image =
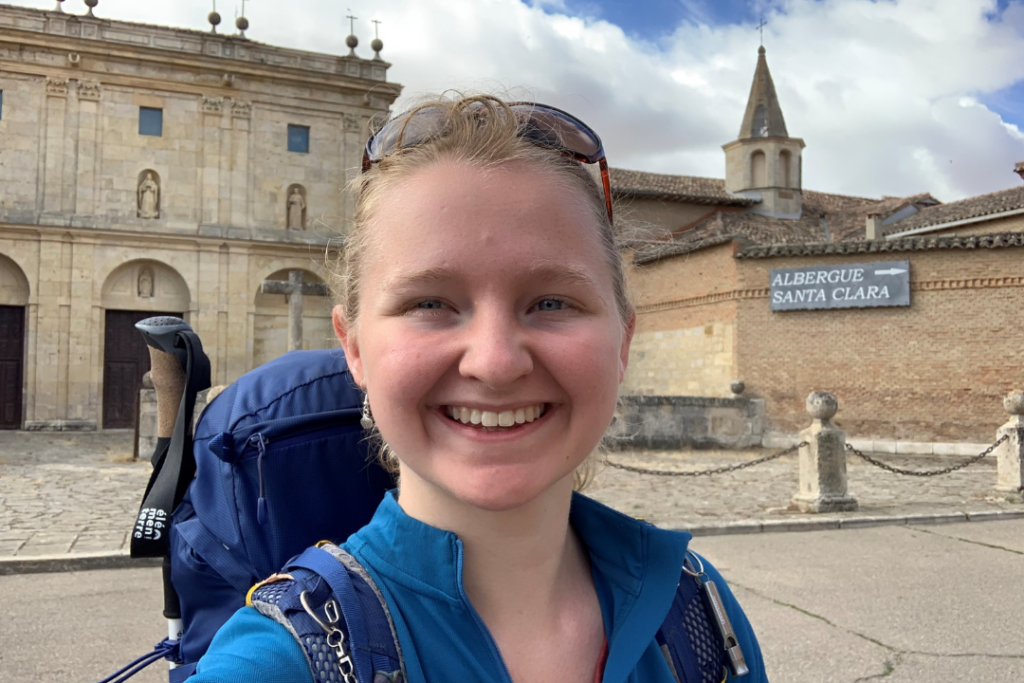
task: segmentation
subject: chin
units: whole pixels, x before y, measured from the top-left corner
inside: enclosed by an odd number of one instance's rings
[[[519,477],[514,473],[498,471],[460,477],[458,481],[444,487],[449,494],[467,506],[490,512],[504,512],[522,507],[532,502],[553,488],[559,486],[568,476],[569,484],[567,488],[571,491],[572,469],[567,473],[553,473],[548,477],[539,477],[536,472],[528,472]]]

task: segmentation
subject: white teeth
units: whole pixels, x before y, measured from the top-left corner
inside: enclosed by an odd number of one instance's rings
[[[445,410],[451,418],[464,424],[478,425],[490,428],[501,427],[505,428],[534,421],[542,415],[544,404],[538,404],[522,408],[498,412],[494,411],[489,411],[458,406],[446,406]]]

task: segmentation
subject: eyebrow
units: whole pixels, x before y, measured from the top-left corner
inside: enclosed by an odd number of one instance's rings
[[[597,285],[596,280],[583,268],[569,264],[542,261],[533,263],[527,270],[523,278],[526,281],[538,281],[562,284],[563,283],[593,287]],[[446,281],[461,280],[462,276],[456,270],[446,267],[434,267],[406,274],[400,274],[387,279],[382,284],[382,291],[400,291],[417,287],[419,285]]]

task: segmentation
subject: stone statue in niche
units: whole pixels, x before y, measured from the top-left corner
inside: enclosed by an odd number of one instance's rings
[[[137,193],[138,203],[138,217],[146,219],[154,219],[159,218],[159,207],[160,189],[159,184],[152,171],[146,171],[144,177],[139,184]]]
[[[300,186],[292,186],[290,194],[287,201],[287,228],[291,230],[304,230],[306,202],[301,191]]]
[[[148,267],[144,267],[139,271],[138,280],[137,293],[140,298],[152,298],[154,295],[154,275],[152,269]]]

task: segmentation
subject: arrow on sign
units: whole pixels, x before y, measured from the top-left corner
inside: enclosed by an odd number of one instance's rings
[[[895,275],[902,274],[908,271],[904,269],[891,268],[886,270],[875,270],[874,273],[876,275]]]

